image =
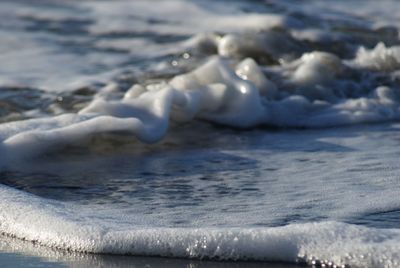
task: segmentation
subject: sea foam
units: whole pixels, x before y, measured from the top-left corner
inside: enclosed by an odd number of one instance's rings
[[[264,125],[284,127],[323,127],[393,120],[399,118],[399,97],[394,88],[381,86],[356,98],[346,97],[355,94],[344,86],[346,81],[340,78],[347,66],[335,56],[326,52],[314,52],[305,54],[298,60],[283,66],[278,72],[288,76],[287,82],[291,87],[287,89],[281,84],[282,88],[265,75],[262,68],[253,60],[249,58],[238,63],[221,57],[214,57],[193,71],[176,76],[169,81],[145,86],[135,85],[120,99],[108,100],[104,92],[99,92],[97,97],[77,114],[66,114],[47,118],[33,119],[2,124],[0,128],[0,139],[3,158],[17,160],[20,156],[27,157],[70,144],[78,144],[86,141],[95,135],[103,133],[129,133],[144,142],[150,143],[158,141],[164,137],[171,121],[184,122],[200,119],[232,127],[246,128]]]
[[[116,140],[127,136],[145,143],[154,143],[163,139],[170,129],[191,122],[203,121],[233,128],[248,129],[262,126],[292,128],[318,128],[399,120],[400,99],[397,82],[400,61],[397,31],[390,28],[370,28],[357,18],[340,20],[338,13],[321,14],[295,13],[290,4],[270,4],[271,8],[285,8],[287,14],[260,14],[249,1],[238,6],[215,1],[211,8],[197,1],[158,1],[156,9],[144,1],[85,1],[81,3],[56,5],[51,9],[25,5],[11,3],[3,4],[0,13],[5,16],[18,8],[18,18],[8,17],[16,25],[0,33],[6,45],[0,46],[2,62],[10,62],[0,71],[9,75],[0,78],[2,84],[21,84],[61,93],[71,82],[75,89],[88,82],[105,82],[104,87],[95,87],[93,95],[77,109],[64,110],[56,105],[53,113],[39,107],[22,114],[24,120],[1,123],[0,128],[0,169],[49,152],[60,151],[68,145],[90,146],[93,138],[109,133]],[[55,248],[83,252],[225,260],[243,260],[297,262],[312,264],[382,267],[398,267],[400,260],[400,229],[378,229],[331,221],[294,224],[277,227],[237,227],[223,226],[169,227],[153,221],[143,223],[135,213],[121,217],[117,211],[46,199],[0,185],[0,233]],[[126,68],[143,71],[149,57],[152,66],[156,65],[162,79],[135,79],[125,88],[111,79]],[[375,205],[380,212],[382,207],[398,207],[393,200],[397,193],[387,190],[376,195],[368,194],[370,200],[381,200],[383,195],[391,197]],[[343,214],[371,206],[370,201],[353,208],[343,208]],[[194,61],[179,66],[186,58]],[[67,54],[67,47],[77,49]],[[35,66],[40,70],[33,72],[30,66]],[[385,43],[374,42],[383,39]]]
[[[2,233],[50,247],[82,252],[118,254],[224,260],[245,260],[316,263],[329,263],[337,265],[353,265],[357,267],[397,267],[400,261],[399,249],[400,235],[399,230],[391,229],[382,230],[335,222],[292,224],[283,227],[263,228],[240,228],[218,227],[176,228],[157,227],[157,223],[136,226],[134,217],[120,222],[116,216],[108,215],[116,220],[102,221],[103,215],[85,214],[86,208],[54,201],[45,200],[1,185],[0,229]]]

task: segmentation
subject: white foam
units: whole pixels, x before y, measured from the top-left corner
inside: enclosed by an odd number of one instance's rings
[[[244,33],[238,33],[228,34],[222,37],[218,44],[218,54],[225,57],[236,58],[251,57],[265,59],[266,61],[279,60],[281,61],[289,59],[293,59],[294,55],[298,54],[299,48],[295,40],[287,32],[270,30],[268,31],[263,31],[259,32],[247,31]]]
[[[387,47],[382,43],[378,43],[374,49],[370,50],[366,49],[362,47],[358,50],[355,62],[362,67],[378,71],[392,71],[396,70],[400,68],[400,46]]]
[[[34,119],[4,124],[0,126],[0,140],[3,159],[17,159],[38,154],[44,151],[56,149],[66,145],[83,142],[95,135],[108,132],[122,132],[129,133],[145,142],[155,142],[163,138],[166,133],[170,121],[187,122],[198,118],[225,125],[244,128],[262,125],[297,127],[321,127],[352,124],[367,122],[381,122],[400,118],[399,107],[399,97],[394,89],[387,87],[379,87],[370,94],[356,98],[344,98],[335,94],[331,87],[340,87],[335,80],[345,67],[338,58],[328,53],[315,52],[304,55],[297,61],[289,65],[289,74],[296,89],[293,93],[281,90],[263,74],[259,66],[249,58],[238,64],[231,61],[215,57],[193,71],[176,77],[167,83],[151,84],[145,87],[138,85],[129,90],[123,99],[107,100],[107,92],[100,92],[93,102],[77,114],[69,114],[47,118]]]
[[[143,1],[105,1],[87,1],[71,4],[72,12],[65,8],[55,8],[56,12],[31,5],[18,12],[20,17],[0,31],[2,39],[0,60],[8,63],[0,69],[0,84],[39,86],[51,90],[73,87],[92,81],[102,80],[110,84],[98,92],[90,103],[79,112],[0,124],[0,167],[71,145],[88,145],[93,137],[106,133],[128,136],[146,143],[152,143],[163,139],[172,122],[182,123],[201,120],[237,128],[247,128],[265,125],[283,127],[324,127],[396,120],[400,119],[400,96],[396,87],[373,79],[375,74],[394,75],[400,66],[400,48],[379,43],[374,49],[359,48],[355,58],[346,61],[331,53],[319,51],[308,51],[307,42],[326,43],[334,41],[349,46],[346,31],[331,35],[328,21],[320,28],[305,28],[305,24],[287,15],[246,13],[240,8],[251,7],[252,3],[228,4],[224,1],[209,6],[199,1],[158,1],[153,5]],[[396,267],[400,265],[400,229],[376,229],[336,222],[304,223],[271,228],[236,227],[224,226],[224,221],[183,228],[174,228],[138,214],[119,215],[117,210],[47,200],[0,185],[0,232],[46,246],[84,252],[227,260],[291,261],[322,261],[327,264],[379,267]],[[213,53],[218,55],[201,59],[203,64],[192,70],[161,82],[149,82],[133,85],[123,96],[114,93],[119,90],[117,85],[109,82],[113,74],[120,72],[127,56],[137,60],[188,52],[205,56]],[[364,196],[347,196],[335,194],[333,199],[320,203],[317,209],[329,209],[328,218],[347,219],[352,215],[398,208],[396,189],[381,191],[370,191],[367,203]],[[30,21],[59,26],[65,21],[77,19],[84,34],[77,32],[70,38],[50,32],[32,33],[24,29]],[[299,205],[298,200],[288,202],[286,210],[277,207],[277,198],[272,200],[268,212],[282,218]],[[70,39],[80,45],[90,45],[90,53],[67,53],[60,44]],[[322,191],[316,187],[306,190],[307,194],[320,191],[319,198],[330,191],[342,192],[349,180],[338,186],[325,183],[316,184],[325,187]],[[338,18],[341,14],[326,13],[311,19],[313,27],[323,21],[323,17]],[[2,4],[1,14],[6,15],[22,4]],[[288,166],[281,176],[297,174],[299,165]],[[292,159],[303,154],[301,147],[295,156],[280,155],[281,159]],[[160,38],[172,37],[184,41],[156,42]],[[337,174],[346,176],[349,165],[342,165]],[[314,182],[306,176],[298,180],[300,185]],[[315,176],[322,171],[316,168],[305,175]],[[254,60],[266,61],[269,66],[263,68]],[[365,81],[358,81],[360,74],[367,75]],[[275,161],[263,155],[264,163]],[[261,209],[257,207],[252,215],[258,215]],[[94,72],[92,66],[104,66]],[[355,180],[363,178],[362,174],[351,178]],[[98,52],[94,50],[110,50],[115,52]],[[217,216],[211,215],[203,223]],[[309,18],[303,13],[306,24]],[[358,87],[350,87],[355,83],[359,83]],[[395,183],[397,176],[390,183]]]
[[[104,218],[103,211],[80,206],[42,199],[1,185],[0,220],[0,232],[19,238],[36,242],[45,246],[82,252],[123,254],[191,258],[208,258],[222,260],[247,260],[292,262],[320,260],[327,262],[333,262],[337,265],[349,265],[375,267],[396,267],[400,261],[400,231],[391,229],[381,230],[334,222],[295,224],[282,227],[266,228],[230,228],[226,227],[176,228],[157,227],[158,224],[136,225],[134,216],[121,218],[115,215]]]
[[[317,52],[307,53],[300,58],[300,62],[299,66],[293,74],[293,78],[294,82],[298,84],[311,86],[314,85],[323,84],[329,82],[333,79],[344,69],[343,65],[338,57],[332,54],[324,52]]]

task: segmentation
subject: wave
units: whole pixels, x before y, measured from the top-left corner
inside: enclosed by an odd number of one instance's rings
[[[325,127],[395,120],[400,118],[398,93],[394,87],[379,86],[366,92],[355,92],[351,82],[339,78],[350,67],[334,55],[326,52],[305,53],[299,60],[280,67],[276,72],[285,73],[288,77],[286,82],[292,85],[288,88],[284,85],[278,85],[266,76],[263,69],[252,59],[248,58],[236,64],[230,60],[219,57],[213,57],[196,69],[188,73],[176,76],[169,81],[145,86],[137,84],[133,86],[119,100],[109,99],[106,93],[100,91],[94,98],[92,102],[76,114],[66,114],[45,118],[18,121],[2,124],[0,128],[0,163],[36,155],[61,146],[81,143],[98,134],[114,132],[131,134],[144,142],[151,143],[161,140],[165,135],[171,122],[185,123],[197,119],[232,127],[247,128],[263,125],[283,127]],[[381,44],[371,53],[361,51],[359,58],[354,64],[365,62],[366,56],[375,57],[378,52],[393,55],[394,48],[386,52]]]
[[[229,8],[219,3],[207,8],[198,2],[184,1],[160,2],[167,15],[163,22],[160,12],[150,9],[147,4],[122,1],[117,4],[109,2],[96,3],[84,2],[82,11],[88,9],[96,15],[96,20],[81,20],[73,14],[66,14],[62,4],[60,8],[61,14],[53,15],[45,11],[27,8],[18,19],[45,23],[58,22],[63,27],[70,25],[69,15],[79,26],[76,34],[92,36],[99,42],[115,42],[119,44],[130,37],[135,40],[140,37],[128,35],[131,25],[126,25],[126,21],[134,20],[141,27],[154,34],[178,35],[184,28],[189,39],[158,44],[151,38],[133,46],[144,53],[150,41],[156,48],[148,53],[183,54],[182,59],[175,62],[175,66],[193,57],[193,62],[178,72],[179,74],[169,78],[132,84],[125,89],[113,81],[83,99],[76,108],[66,109],[56,104],[59,98],[46,100],[46,111],[22,109],[23,115],[15,118],[40,117],[36,119],[16,121],[0,125],[0,165],[59,149],[66,145],[85,144],[93,137],[103,133],[124,133],[147,143],[153,143],[163,139],[172,124],[201,120],[234,128],[251,128],[260,126],[314,128],[398,120],[400,116],[398,87],[399,47],[378,43],[372,50],[370,44],[381,39],[390,44],[399,40],[391,27],[373,29],[353,18],[337,18],[338,22],[328,21],[323,17],[303,11],[302,16],[290,13],[292,3],[280,8],[289,9],[281,14],[275,14],[266,8],[264,13],[243,13],[241,9],[261,8],[257,3],[237,3]],[[144,18],[126,15],[109,23],[114,15],[133,8],[143,11]],[[13,102],[6,114],[12,118],[20,107]],[[191,14],[190,18],[176,18],[176,13],[185,11]],[[161,64],[154,69],[169,69],[173,69],[174,65]],[[329,27],[325,29],[317,29],[320,23],[328,23]],[[339,50],[332,49],[331,42],[339,45]],[[335,27],[341,28],[340,34],[334,31]],[[271,4],[270,8],[279,8],[277,4]],[[145,16],[155,19],[146,21]]]
[[[396,267],[400,260],[400,231],[396,229],[377,229],[336,222],[327,222],[295,224],[279,227],[234,228],[222,227],[170,228],[159,227],[155,224],[144,227],[133,223],[110,220],[113,215],[108,215],[108,220],[103,220],[102,216],[85,213],[82,207],[55,201],[46,200],[1,185],[0,220],[0,231],[5,234],[42,245],[70,251],[145,256],[154,256],[222,260],[247,260],[318,264],[351,265],[357,267]]]
[[[290,11],[291,3],[284,5],[270,3],[266,9],[271,14],[259,14],[259,3],[236,4],[229,7],[222,1],[209,8],[197,1],[159,1],[161,8],[155,9],[143,1],[96,2],[86,1],[80,4],[68,4],[76,13],[62,4],[53,6],[60,14],[54,14],[45,8],[26,7],[16,19],[20,32],[27,24],[35,37],[37,29],[45,38],[33,38],[25,34],[23,44],[12,33],[5,34],[8,45],[0,49],[12,58],[6,83],[27,80],[34,84],[41,81],[60,89],[65,81],[76,80],[76,84],[101,77],[107,84],[82,92],[80,100],[71,100],[71,109],[62,107],[49,89],[36,91],[35,103],[31,106],[19,105],[18,94],[7,96],[2,120],[24,119],[0,124],[0,168],[71,145],[88,145],[98,136],[111,133],[114,140],[128,136],[145,143],[154,143],[163,139],[171,129],[196,120],[227,127],[245,129],[263,126],[283,128],[319,128],[400,120],[399,74],[400,58],[397,29],[364,25],[355,17],[340,19],[341,13],[317,14]],[[166,227],[156,222],[140,222],[141,215],[134,214],[121,218],[116,211],[44,199],[0,184],[0,233],[49,247],[78,252],[138,255],[198,259],[272,261],[336,266],[377,267],[396,267],[400,265],[400,229],[378,229],[333,221],[293,224],[277,227],[257,227],[201,226],[180,228]],[[145,58],[150,58],[150,64],[162,79],[128,79],[127,85],[110,80],[112,76],[137,63],[141,71],[146,68],[141,65]],[[55,54],[53,46],[63,50],[68,44],[59,33],[69,33],[72,39],[83,52],[75,51],[68,56]],[[31,73],[30,67],[25,70],[20,63],[34,55],[38,64],[26,64],[40,67],[40,73],[20,79],[20,73]],[[63,63],[71,67],[64,70],[68,78],[61,71],[49,79],[47,72],[55,67],[48,62]],[[143,16],[133,16],[124,10],[139,10]],[[13,3],[7,3],[4,13],[16,9]],[[284,14],[272,14],[270,9],[282,10]],[[50,40],[48,48],[37,39]],[[13,33],[15,29],[4,24],[7,31]],[[21,45],[21,52],[13,49],[16,44]],[[87,62],[100,68],[93,71]],[[129,63],[125,63],[125,55],[130,54]],[[43,97],[45,109],[39,107]],[[91,71],[103,74],[91,76]],[[387,198],[392,205],[395,198]],[[177,60],[167,62],[172,57]]]

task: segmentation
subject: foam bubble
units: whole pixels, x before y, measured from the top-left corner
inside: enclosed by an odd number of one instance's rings
[[[330,53],[316,51],[318,52],[307,53],[303,55],[300,59],[299,66],[293,74],[293,81],[298,84],[305,85],[315,85],[327,83],[336,78],[339,73],[344,69],[343,65],[340,59],[336,56]]]
[[[218,54],[225,57],[234,57],[238,58],[251,57],[261,59],[266,63],[270,64],[278,61],[283,58],[288,59],[293,58],[294,56],[299,54],[300,47],[290,35],[283,31],[272,30],[268,31],[264,31],[254,33],[250,31],[245,33],[237,34],[228,34],[221,38],[218,44]]]
[[[387,72],[396,70],[400,68],[400,46],[387,47],[382,43],[378,43],[374,49],[369,50],[363,47],[358,50],[355,62],[362,67],[378,71],[385,71]]]

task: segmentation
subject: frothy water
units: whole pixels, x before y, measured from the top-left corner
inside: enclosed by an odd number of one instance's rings
[[[388,1],[383,4],[367,1],[362,9],[353,9],[357,2],[300,3],[295,1],[187,1],[120,1],[47,2],[6,1],[0,2],[0,60],[0,230],[3,234],[53,249],[82,253],[103,253],[232,261],[269,261],[331,266],[380,267],[397,267],[400,261],[399,200],[398,136],[400,112],[399,76],[400,52],[397,17],[380,6],[398,7],[397,2]]]

